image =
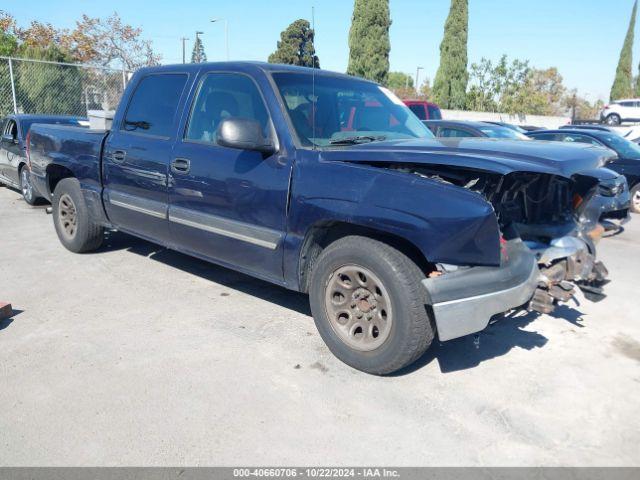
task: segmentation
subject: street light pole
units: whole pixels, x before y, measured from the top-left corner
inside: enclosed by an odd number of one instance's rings
[[[224,22],[225,46],[226,56],[226,60],[229,61],[229,44],[228,27],[228,23],[227,19],[223,18],[213,18],[210,22],[214,23],[222,21]]]
[[[186,37],[181,37],[182,45],[182,63],[185,64],[186,62],[186,44],[185,42],[190,39]]]
[[[419,75],[420,70],[423,70],[423,67],[418,66],[416,70],[415,83],[415,87],[416,93],[418,93],[419,83],[418,85]]]

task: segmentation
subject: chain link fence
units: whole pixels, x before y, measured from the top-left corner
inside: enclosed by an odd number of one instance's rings
[[[60,63],[36,60],[0,57],[0,116],[12,113],[70,115],[79,116],[87,116],[87,110],[112,110],[116,108],[130,74],[126,71],[80,64]]]

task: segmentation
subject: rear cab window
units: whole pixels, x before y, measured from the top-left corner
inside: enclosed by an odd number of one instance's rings
[[[428,113],[428,118],[431,120],[440,120],[442,119],[442,115],[440,110],[438,106],[432,105],[427,105]]]
[[[410,104],[412,105],[408,105],[409,109],[421,120],[426,120],[427,116],[424,105],[420,104]]]
[[[122,131],[164,138],[168,138],[172,136],[176,117],[179,106],[181,96],[188,79],[188,75],[183,73],[155,73],[146,76],[141,79],[133,92],[122,123],[120,127]]]

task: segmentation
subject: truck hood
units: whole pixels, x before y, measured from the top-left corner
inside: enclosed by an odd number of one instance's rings
[[[321,151],[321,161],[341,161],[355,163],[390,163],[458,166],[506,175],[513,172],[531,172],[551,174],[569,178],[576,174],[600,167],[616,156],[610,150],[596,146],[542,142],[479,138],[390,140]]]

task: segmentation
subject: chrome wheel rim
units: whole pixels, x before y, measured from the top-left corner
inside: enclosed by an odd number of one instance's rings
[[[336,269],[329,278],[325,290],[325,308],[331,327],[342,342],[354,350],[363,351],[371,351],[380,347],[389,337],[393,321],[393,314],[389,294],[380,279],[368,269],[354,264],[349,264]]]
[[[21,187],[22,193],[24,198],[30,201],[32,198],[33,192],[32,187],[30,183],[29,173],[27,169],[23,168],[21,171]]]
[[[58,220],[62,233],[69,239],[73,239],[77,231],[77,213],[75,204],[68,194],[63,194],[60,198],[58,205]]]

